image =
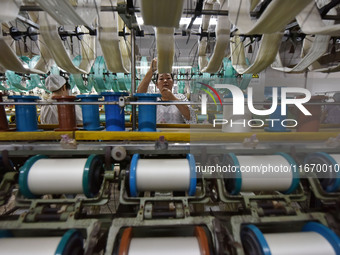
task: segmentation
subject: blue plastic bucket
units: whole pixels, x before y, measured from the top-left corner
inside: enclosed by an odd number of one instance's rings
[[[139,105],[138,108],[139,108],[138,113],[138,130],[141,131],[151,132],[156,131],[156,126],[157,106],[155,105]],[[137,93],[135,95],[138,99],[139,102],[155,102],[157,101],[157,97],[161,97],[161,94],[138,93]]]
[[[36,105],[15,105],[16,119],[16,127],[17,131],[38,131],[37,114],[37,110]],[[41,99],[37,96],[29,96],[13,95],[15,96],[11,96],[7,97],[10,99],[14,99],[15,102],[33,102],[39,99]]]
[[[99,109],[99,105],[81,105],[83,118],[83,126],[85,130],[94,131],[104,129],[102,128],[104,127],[100,126]],[[78,95],[77,98],[80,98],[82,102],[97,102],[99,98],[103,97],[99,95]]]
[[[105,110],[106,130],[109,131],[125,131],[125,123],[124,108],[122,108],[118,105],[105,105]],[[104,96],[104,100],[107,102],[111,102],[118,101],[120,96],[126,96],[129,94],[125,92],[102,92],[101,95]]]

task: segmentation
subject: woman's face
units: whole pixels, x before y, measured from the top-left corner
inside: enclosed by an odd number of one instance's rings
[[[172,77],[170,73],[163,73],[158,75],[157,86],[159,90],[163,90],[161,89],[166,88],[172,91],[173,85],[173,81]]]

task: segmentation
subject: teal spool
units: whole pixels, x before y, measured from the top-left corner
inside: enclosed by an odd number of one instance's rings
[[[81,74],[72,74],[71,73],[69,82],[71,86],[72,89],[75,86],[79,89],[80,93],[85,93],[90,91],[85,84],[83,78]],[[82,56],[78,55],[72,61],[72,62],[75,66],[79,67],[80,64],[82,59]]]
[[[95,90],[99,93],[104,92],[102,91],[110,90],[111,88],[111,86],[109,82],[106,82],[106,77],[108,76],[107,74],[109,73],[106,67],[105,61],[103,56],[98,56],[95,61],[93,68],[94,74],[94,82],[95,80],[94,86]]]
[[[125,115],[125,121],[126,123],[131,122],[131,115]]]

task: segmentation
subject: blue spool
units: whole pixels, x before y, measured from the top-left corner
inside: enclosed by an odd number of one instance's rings
[[[118,105],[105,105],[105,109],[106,129],[108,131],[125,131],[125,122],[124,109],[122,108]],[[129,94],[125,92],[102,92],[101,95],[104,96],[104,101],[109,102],[118,101],[120,96],[126,96]]]
[[[140,158],[140,154],[134,154],[131,161],[130,166],[129,181],[130,195],[133,197],[137,197],[139,192],[137,188],[137,167],[138,161]],[[186,158],[188,161],[190,169],[190,181],[189,186],[187,191],[189,196],[194,196],[196,192],[197,181],[196,170],[196,164],[195,159],[193,154],[187,154]]]
[[[248,225],[243,226],[241,230],[241,238],[244,249],[252,252],[251,254],[271,255],[270,247],[269,246],[263,234],[260,229],[256,226],[252,224],[248,224]]]
[[[318,176],[321,185],[324,190],[329,193],[340,191],[340,177],[339,164],[332,156],[327,153],[323,152],[316,152],[309,154],[306,158],[305,157],[304,164],[315,164],[324,165],[328,166],[328,170],[326,173],[322,173],[321,176]]]
[[[100,126],[99,109],[99,105],[82,105],[83,125],[85,130],[93,131],[97,130],[101,130],[105,127]],[[82,102],[98,102],[98,99],[102,97],[103,96],[97,95],[78,95],[77,98],[80,98]]]
[[[230,156],[232,167],[234,167],[235,171],[233,174],[233,177],[229,183],[225,182],[225,187],[228,192],[230,192],[231,195],[237,195],[240,193],[242,186],[242,174],[240,170],[240,164],[237,157],[234,153],[228,153],[229,158]],[[229,184],[231,183],[232,184],[229,188]]]
[[[251,254],[255,254],[270,255],[272,254],[268,243],[264,235],[260,229],[256,226],[252,224],[249,224],[242,227],[241,232],[241,236],[242,244],[245,250],[245,253],[251,251]],[[315,222],[307,222],[302,229],[302,232],[315,232],[325,238],[333,248],[336,254],[340,254],[340,239],[332,230],[325,226],[319,223]]]
[[[15,105],[16,117],[16,125],[17,131],[38,131],[37,114],[36,105]],[[15,102],[33,102],[41,98],[37,97],[39,96],[27,96],[13,95],[15,96],[11,96],[7,97],[10,99],[14,99]]]
[[[302,230],[304,232],[315,232],[319,234],[325,238],[331,245],[335,251],[336,254],[340,254],[340,239],[332,230],[325,226],[319,223],[315,222],[309,222],[305,224]]]
[[[265,131],[270,132],[289,132],[292,130],[290,130],[285,127],[281,125],[281,120],[282,122],[285,118],[286,120],[286,116],[281,114],[281,104],[278,104],[276,110],[270,115],[270,119],[276,119],[275,121],[271,122],[270,121],[269,127],[265,128]],[[277,120],[278,118],[278,122]]]
[[[285,191],[281,193],[285,194],[290,194],[294,192],[298,187],[300,182],[300,178],[298,166],[295,161],[291,156],[287,154],[282,152],[279,152],[275,154],[278,155],[279,155],[285,158],[288,162],[291,168],[293,177],[292,180],[291,186]]]
[[[155,105],[139,105],[138,108],[139,108],[138,115],[138,130],[141,131],[152,132],[156,131],[156,124],[157,110],[157,106]],[[157,97],[161,97],[161,94],[138,93],[137,93],[135,95],[138,99],[139,102],[155,102],[157,101]]]

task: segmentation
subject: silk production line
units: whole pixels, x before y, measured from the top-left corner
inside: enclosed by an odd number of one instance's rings
[[[6,1],[14,10],[4,8],[6,15],[0,10],[1,21],[18,19],[37,27],[39,33],[28,34],[26,40],[39,36],[40,58],[26,60],[11,48],[7,38],[21,35],[16,29],[1,39],[0,67],[5,71],[0,107],[0,253],[9,254],[199,254],[241,255],[246,254],[317,254],[340,255],[340,151],[339,125],[321,124],[311,127],[323,104],[331,104],[314,97],[315,101],[305,104],[315,117],[297,120],[305,126],[283,126],[286,116],[274,111],[269,118],[281,120],[267,123],[248,112],[234,117],[230,110],[232,103],[230,96],[225,96],[221,105],[207,101],[207,114],[199,114],[203,106],[201,99],[202,86],[196,88],[194,84],[231,83],[245,91],[253,74],[260,72],[272,63],[271,52],[277,53],[281,37],[277,33],[294,18],[305,34],[318,44],[337,33],[333,23],[311,27],[308,18],[321,19],[315,12],[321,1],[244,1],[201,1],[196,1],[193,10],[182,6],[193,7],[184,1],[141,1],[136,4],[131,1],[80,1],[76,4],[68,0],[56,1]],[[178,91],[185,88],[181,81],[190,80],[190,101],[175,104],[190,104],[197,112],[198,124],[156,124],[156,105],[171,105],[175,102],[156,102],[157,96],[136,95],[136,84],[143,76],[136,71],[137,38],[144,32],[135,24],[140,10],[145,24],[161,28],[156,31],[158,68],[162,73],[171,70],[175,44],[172,36],[182,14],[193,15],[192,23],[200,14],[205,14],[202,21],[198,51],[199,70],[192,68],[191,72],[179,71],[175,76]],[[258,53],[259,59],[252,61],[232,54],[229,59],[223,53],[230,39],[230,24],[234,25],[246,35],[256,35],[264,46]],[[49,72],[67,76],[77,95],[54,101],[41,100],[42,95],[30,94],[33,88],[44,87],[43,80]],[[95,52],[81,47],[82,53],[72,60],[61,38],[71,39],[69,35],[83,37],[87,45],[96,44],[90,39],[98,38],[103,56],[97,56]],[[287,73],[305,69],[313,62],[313,68],[336,70],[336,66],[316,66],[313,59],[321,56],[320,47],[313,46],[308,58],[303,58],[293,67],[277,62],[271,66]],[[43,125],[38,122],[39,106],[58,105],[59,125]],[[206,54],[206,47],[212,34],[207,25],[208,15],[219,13],[215,49],[209,60]],[[60,25],[81,24],[88,28],[84,32],[60,30]],[[75,123],[74,108],[75,104],[83,106],[83,126]],[[224,124],[225,119],[238,121],[243,117],[250,126],[237,128]],[[284,10],[271,24],[266,22],[277,8]],[[242,56],[235,44],[231,42],[230,50]],[[271,99],[258,103],[258,105],[272,105]],[[260,10],[262,15],[257,17],[258,24],[251,21]],[[243,43],[236,34],[233,42]],[[188,36],[190,29],[181,34]],[[92,22],[91,16],[100,18]],[[166,15],[172,9],[171,18]]]

